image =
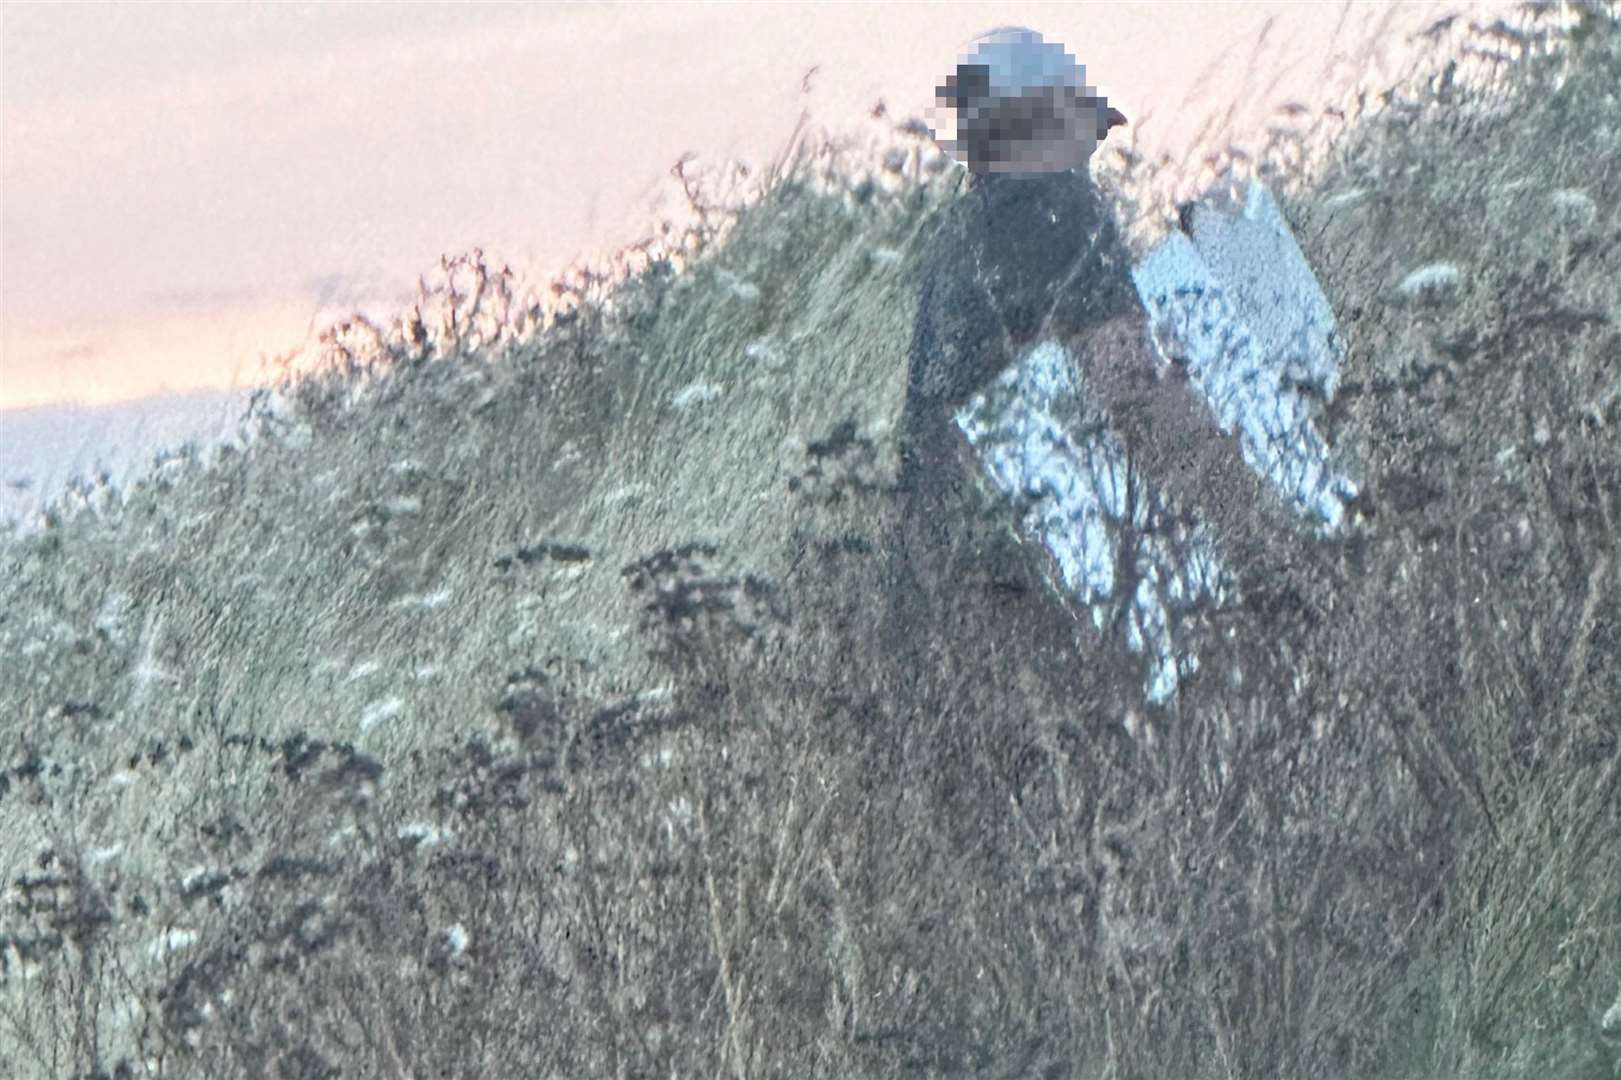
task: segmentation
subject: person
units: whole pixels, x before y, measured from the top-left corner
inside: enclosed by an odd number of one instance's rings
[[[1086,171],[1090,157],[1107,134],[1126,119],[1084,83],[1084,71],[1063,48],[1027,28],[1009,27],[988,32],[937,89],[938,102],[955,114],[956,137],[940,143],[962,162],[971,180],[971,190],[948,207],[925,248],[922,279],[909,354],[898,487],[909,532],[939,532],[950,524],[945,504],[967,479],[953,414],[1008,367],[1042,332],[1075,333],[1137,306],[1128,257],[1112,213]],[[902,546],[913,550],[930,538],[913,535]]]

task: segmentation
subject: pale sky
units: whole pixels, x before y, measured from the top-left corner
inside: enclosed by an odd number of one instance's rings
[[[5,0],[0,18],[0,409],[63,401],[102,402],[252,380],[260,357],[299,345],[314,319],[359,306],[390,314],[442,256],[482,246],[492,264],[509,263],[539,283],[580,257],[604,259],[683,205],[669,167],[690,150],[697,168],[737,158],[759,164],[782,150],[802,109],[833,130],[865,130],[867,110],[884,99],[894,119],[925,115],[934,87],[972,36],[997,25],[1025,24],[1064,44],[1086,68],[1087,79],[1132,120],[1140,147],[1177,149],[1209,114],[1237,105],[1236,132],[1260,132],[1279,103],[1339,100],[1365,62],[1361,48],[1372,25],[1389,18],[1380,64],[1389,72],[1409,58],[1409,35],[1447,10],[1504,11],[1506,3],[1269,2],[941,3],[23,3]],[[1255,46],[1268,17],[1275,20],[1263,48]]]

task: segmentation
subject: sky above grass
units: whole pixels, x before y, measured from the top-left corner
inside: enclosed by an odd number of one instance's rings
[[[1139,148],[1180,154],[1204,121],[1233,109],[1230,128],[1240,139],[1261,132],[1283,102],[1340,102],[1360,71],[1377,83],[1425,47],[1410,36],[1446,11],[1465,10],[1478,20],[1506,4],[1276,2],[1249,3],[949,4],[274,3],[7,4],[1,10],[0,409],[65,401],[99,403],[255,380],[260,358],[298,346],[318,323],[357,308],[386,317],[411,297],[418,274],[475,245],[538,283],[579,259],[599,259],[648,235],[657,219],[687,220],[670,165],[690,151],[697,169],[738,159],[759,165],[783,149],[802,110],[828,129],[864,131],[868,109],[882,99],[895,119],[925,115],[935,86],[973,35],[997,25],[1027,24],[1074,52],[1093,84],[1132,119]]]

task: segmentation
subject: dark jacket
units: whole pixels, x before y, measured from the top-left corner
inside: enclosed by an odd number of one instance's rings
[[[1129,274],[1129,256],[1119,238],[1112,213],[1084,171],[1066,171],[1029,177],[997,174],[974,177],[974,187],[951,206],[928,244],[911,346],[903,426],[902,492],[930,481],[932,471],[955,471],[940,455],[955,461],[952,413],[1015,361],[1018,350],[1031,343],[1050,313],[1054,332],[1067,334],[1100,323],[1137,305]],[[949,474],[931,478],[956,484],[961,478]]]

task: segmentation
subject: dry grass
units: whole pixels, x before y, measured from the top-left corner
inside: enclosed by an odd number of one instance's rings
[[[1103,639],[1076,657],[1073,630],[997,511],[971,491],[908,626],[895,625],[884,595],[895,437],[922,237],[954,184],[905,142],[867,179],[857,149],[799,141],[753,204],[639,251],[628,282],[581,274],[555,317],[475,257],[446,265],[416,320],[337,332],[326,375],[290,379],[260,411],[256,445],[205,467],[183,455],[127,497],[88,491],[41,533],[0,546],[0,809],[0,1072],[17,1076],[392,1076],[1621,1077],[1621,1038],[1600,1020],[1621,987],[1621,326],[1621,34],[1597,16],[1577,26],[1573,51],[1530,49],[1490,82],[1421,85],[1345,128],[1311,184],[1286,189],[1285,206],[1351,349],[1331,434],[1363,467],[1362,527],[1348,540],[1279,544],[1242,570],[1248,603],[1169,709],[1144,706],[1138,657]]]

